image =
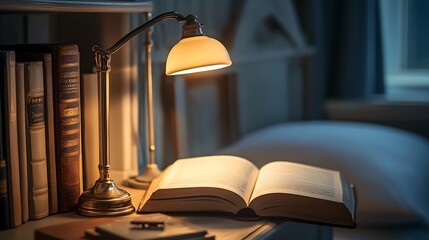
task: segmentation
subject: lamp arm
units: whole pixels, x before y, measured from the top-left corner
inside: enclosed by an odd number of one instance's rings
[[[168,19],[175,19],[179,22],[180,22],[186,19],[186,17],[177,12],[166,12],[155,17],[135,29],[123,37],[118,41],[111,47],[106,50],[101,49],[98,45],[96,45],[92,48],[94,52],[104,55],[110,55],[114,53],[120,49],[126,42],[140,33],[148,29],[157,23]]]

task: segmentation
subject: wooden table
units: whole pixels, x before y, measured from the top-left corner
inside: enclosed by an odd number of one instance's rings
[[[309,224],[290,222],[279,222],[264,220],[251,222],[235,220],[229,217],[223,216],[213,216],[195,215],[189,216],[180,215],[175,217],[208,230],[209,233],[216,236],[216,239],[251,239],[255,238],[270,239],[332,239],[332,228],[328,227]],[[47,226],[75,221],[89,219],[73,212],[69,213],[52,215],[40,220],[27,222],[16,228],[0,231],[0,239],[34,239],[34,231],[35,229]],[[145,190],[134,189],[122,186],[119,186],[131,193],[133,205],[137,208]],[[116,219],[120,220],[139,216],[135,213],[127,216],[115,217]]]

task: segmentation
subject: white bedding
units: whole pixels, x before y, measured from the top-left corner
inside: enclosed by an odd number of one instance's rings
[[[348,180],[356,186],[358,199],[357,221],[359,226],[368,225],[393,225],[402,224],[429,223],[429,141],[415,134],[384,126],[372,124],[347,122],[323,121],[304,122],[288,123],[277,125],[260,130],[244,137],[233,145],[221,150],[219,154],[227,154],[241,156],[250,160],[259,167],[268,162],[281,160],[297,162],[337,170],[344,174]]]

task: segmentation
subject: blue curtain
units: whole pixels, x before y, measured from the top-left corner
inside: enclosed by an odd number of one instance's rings
[[[305,15],[304,26],[307,30],[311,42],[315,45],[316,53],[313,62],[314,77],[305,82],[305,106],[306,118],[311,119],[324,118],[323,103],[326,98],[351,99],[367,99],[377,94],[384,93],[384,85],[381,30],[381,20],[378,0],[310,0],[305,3],[298,3]]]

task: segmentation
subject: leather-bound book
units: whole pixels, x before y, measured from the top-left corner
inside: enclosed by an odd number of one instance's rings
[[[57,179],[59,202],[59,212],[71,211],[77,203],[80,193],[80,174],[79,170],[80,166],[80,152],[81,148],[80,141],[81,126],[80,111],[80,82],[79,53],[77,45],[59,45],[50,47],[52,51],[54,98],[55,128],[55,136],[57,160]]]
[[[26,108],[25,106],[26,124],[27,168],[28,188],[28,202],[29,220],[33,220],[40,219],[49,215],[49,205],[48,182],[46,152],[46,148],[44,104],[45,100],[43,80],[43,63],[40,61],[36,62],[24,62],[24,85]]]

